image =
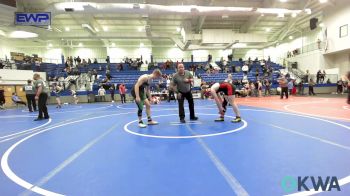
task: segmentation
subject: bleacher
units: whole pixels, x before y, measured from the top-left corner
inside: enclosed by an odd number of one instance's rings
[[[115,63],[108,64],[104,63],[100,63],[98,64],[92,64],[77,68],[79,71],[79,73],[86,73],[95,69],[96,69],[98,75],[99,75],[98,79],[94,81],[93,88],[94,93],[96,93],[98,89],[100,84],[106,77],[106,70],[108,65],[109,67],[111,78],[110,83],[117,84],[124,83],[127,89],[131,89],[136,82],[139,76],[143,74],[151,74],[154,68],[161,67],[163,63],[157,63],[155,67],[150,70],[146,71],[139,71],[134,69],[127,64],[123,63],[123,70],[121,71],[117,70],[117,64]],[[39,68],[34,65],[30,65],[30,69],[37,71],[46,72],[48,76],[52,78],[57,77],[63,77],[65,78],[69,75],[64,71],[65,67],[65,64],[58,64],[42,63]],[[201,77],[204,81],[209,82],[219,82],[224,81],[227,77],[228,73],[223,73],[207,74],[203,69],[196,69],[196,75]],[[257,69],[261,77],[263,74],[260,63],[252,63],[250,71],[247,78],[250,81],[255,81],[256,79],[255,75]],[[234,66],[242,66],[244,62],[238,61],[231,61],[227,66],[231,69],[229,70],[234,70]],[[191,65],[195,65],[202,64],[206,66],[207,62],[184,62],[185,69],[189,69]],[[243,72],[241,71],[239,72],[233,72],[232,75],[234,80],[241,80],[243,77]],[[276,63],[270,63],[270,65],[275,71],[284,68]],[[166,70],[163,70],[162,73],[167,75],[175,73],[175,69],[170,69]],[[274,84],[279,74],[274,72],[271,78]],[[28,69],[28,65],[24,66],[19,64],[18,69]],[[215,63],[220,64],[220,61]],[[153,81],[156,83],[157,81]]]
[[[201,73],[203,74],[199,74],[204,81],[209,82],[221,82],[227,78],[228,74],[229,73],[219,73],[213,74]],[[256,70],[258,70],[259,75],[260,79],[264,75],[261,67],[260,63],[253,63],[249,72],[248,71],[247,79],[250,81],[255,82],[256,80]],[[284,68],[280,65],[271,62],[270,65],[273,69],[274,71],[271,76],[270,80],[271,80],[273,84],[277,84],[277,79],[279,75],[277,72],[281,69],[283,69]],[[227,65],[230,69],[230,70],[234,70],[234,66],[240,66],[240,68],[243,64],[243,62],[238,61],[234,61]],[[241,71],[239,72],[235,72],[231,73],[233,77],[234,80],[241,80],[243,77],[243,72]],[[219,62],[216,63],[219,64]]]

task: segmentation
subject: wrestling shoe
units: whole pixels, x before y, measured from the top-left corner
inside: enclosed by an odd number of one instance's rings
[[[235,119],[230,122],[236,123],[241,122],[241,117],[236,117]]]

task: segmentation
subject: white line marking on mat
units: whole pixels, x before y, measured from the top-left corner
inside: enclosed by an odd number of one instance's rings
[[[239,182],[226,167],[221,161],[215,154],[208,146],[203,140],[202,138],[196,138],[197,141],[208,155],[210,159],[214,164],[231,188],[234,191],[236,195],[242,196],[246,196],[250,195],[248,193]],[[196,135],[192,128],[187,125],[188,128],[192,134],[192,135]]]

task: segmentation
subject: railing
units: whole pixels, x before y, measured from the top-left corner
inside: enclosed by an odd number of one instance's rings
[[[292,68],[291,62],[288,62],[288,67],[287,65],[288,71],[288,72],[292,73],[297,79],[303,79],[303,77],[305,74],[302,70],[298,69]]]
[[[325,42],[315,42],[310,44],[309,44],[302,47],[302,52],[301,50],[302,55],[304,53],[306,53],[317,50],[322,50],[324,48],[325,44]]]
[[[301,48],[296,48],[292,51],[288,51],[292,53],[291,54],[291,56],[285,55],[288,57],[286,58],[291,58],[299,55],[318,50],[320,51],[324,49],[326,42],[315,42],[304,46]],[[293,51],[298,51],[298,53],[294,54],[292,54]]]
[[[305,75],[305,72],[299,69],[292,68],[292,63],[294,62],[288,62],[288,72],[292,73],[296,78],[297,79],[304,79]],[[329,83],[336,83],[338,80],[339,76],[336,74],[326,74],[324,79],[322,83],[326,83],[329,78]],[[315,81],[313,82],[317,82],[317,74],[310,74],[309,80],[311,78]]]
[[[319,83],[321,83],[325,84],[329,80],[330,83],[337,83],[338,79],[339,78],[337,74],[326,74],[323,81],[321,82],[319,80]],[[315,83],[316,81],[317,83],[317,75],[315,74],[310,74],[309,81],[311,77]]]
[[[191,62],[191,57],[185,57],[181,58],[173,57],[167,57],[153,56],[153,62],[156,63],[163,63],[169,60],[170,60],[175,63],[178,61],[179,62],[183,61],[182,60],[185,62]],[[42,63],[47,63],[60,64],[62,63],[62,59],[56,59],[46,58],[42,58]],[[110,58],[110,63],[123,63],[125,62],[125,58]],[[207,57],[203,57],[197,58],[199,57],[194,57],[194,62],[207,62],[208,60],[208,58]],[[92,63],[93,63],[95,59],[96,59],[98,63],[107,63],[105,58],[90,58],[91,62]],[[221,57],[213,57],[212,61],[219,62],[221,59]],[[143,55],[143,62],[148,61],[149,64],[151,62],[150,57],[145,58]],[[140,59],[140,56],[136,56],[138,57],[127,57],[130,58],[133,60]],[[84,59],[88,62],[88,58],[82,58],[81,57],[81,61]],[[66,56],[65,58],[65,62],[66,60],[68,56]],[[263,58],[259,56],[258,58],[261,59]],[[255,58],[255,56],[254,55],[254,59],[252,58],[253,61]],[[233,59],[237,61],[239,60],[237,59]]]

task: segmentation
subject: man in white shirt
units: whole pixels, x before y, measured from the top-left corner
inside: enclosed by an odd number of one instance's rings
[[[102,97],[101,98],[101,102],[102,100],[105,101],[105,96],[106,92],[104,88],[103,89],[102,85],[98,91],[98,96]]]
[[[244,64],[242,68],[243,73],[246,75],[248,74],[249,68],[247,64]]]

